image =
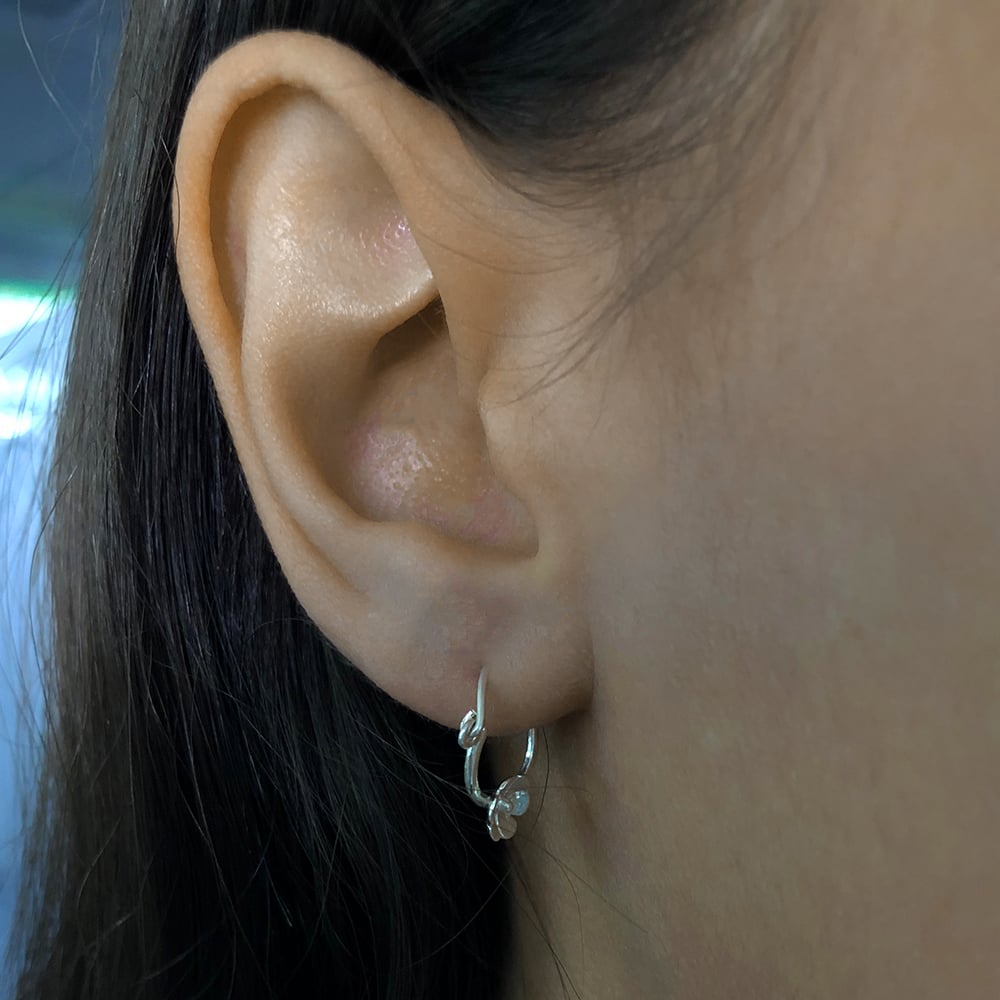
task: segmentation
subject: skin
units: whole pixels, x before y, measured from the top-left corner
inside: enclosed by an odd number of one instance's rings
[[[1000,527],[1000,202],[999,11],[992,2],[853,2],[820,4],[745,163],[713,197],[659,281],[602,338],[589,361],[542,392],[519,398],[584,333],[579,307],[650,227],[671,226],[670,169],[582,210],[543,211],[483,173],[442,114],[336,43],[285,33],[246,41],[210,68],[186,115],[177,162],[177,255],[186,298],[264,526],[293,588],[316,624],[388,693],[453,728],[473,703],[480,666],[489,666],[488,729],[500,775],[515,773],[528,726],[545,727],[546,746],[530,776],[534,801],[515,838],[517,921],[506,998],[588,997],[985,998],[1000,995]]]

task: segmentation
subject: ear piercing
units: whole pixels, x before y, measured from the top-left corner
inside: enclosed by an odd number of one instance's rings
[[[528,730],[524,759],[517,774],[507,779],[491,794],[484,793],[480,787],[478,773],[481,754],[487,735],[485,723],[485,698],[487,670],[484,666],[479,676],[476,707],[468,711],[462,720],[458,735],[459,745],[466,750],[465,769],[465,784],[467,792],[475,803],[487,809],[487,827],[493,842],[511,839],[518,828],[516,819],[527,812],[531,798],[525,786],[525,778],[534,756],[536,733],[534,727]]]

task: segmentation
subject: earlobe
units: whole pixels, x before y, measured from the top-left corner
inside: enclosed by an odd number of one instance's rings
[[[331,640],[389,694],[445,725],[458,726],[484,663],[489,663],[500,707],[494,731],[538,725],[575,709],[587,689],[584,623],[566,585],[575,544],[540,498],[553,495],[534,477],[518,478],[509,460],[499,475],[494,457],[508,450],[484,421],[480,397],[500,316],[512,311],[499,272],[526,234],[504,231],[497,190],[471,159],[444,113],[342,45],[313,35],[279,33],[251,38],[219,58],[199,84],[187,111],[178,147],[174,215],[178,267],[188,308],[263,525],[299,602]],[[574,656],[529,647],[525,636],[541,629]]]

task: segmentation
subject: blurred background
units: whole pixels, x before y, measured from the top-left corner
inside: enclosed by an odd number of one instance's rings
[[[37,486],[51,432],[51,410],[57,401],[66,339],[72,322],[74,297],[91,203],[91,187],[103,129],[104,109],[113,74],[121,27],[123,0],[0,0],[0,556],[3,572],[0,576],[0,945],[7,944],[19,872],[23,795],[32,788],[32,734],[39,721],[36,637],[44,610],[37,602],[44,585],[33,557],[43,516]],[[10,995],[10,983],[0,981],[0,996]]]

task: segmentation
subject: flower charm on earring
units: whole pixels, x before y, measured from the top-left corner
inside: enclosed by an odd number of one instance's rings
[[[524,816],[528,809],[531,800],[524,781],[533,759],[536,736],[535,728],[528,729],[525,756],[517,774],[505,780],[492,795],[485,794],[479,786],[478,771],[481,754],[487,735],[485,724],[485,696],[487,668],[483,667],[479,677],[476,708],[468,711],[462,720],[459,730],[458,741],[461,747],[466,750],[465,769],[465,783],[467,792],[475,803],[488,809],[487,827],[493,842],[512,838],[517,829],[516,817]]]

